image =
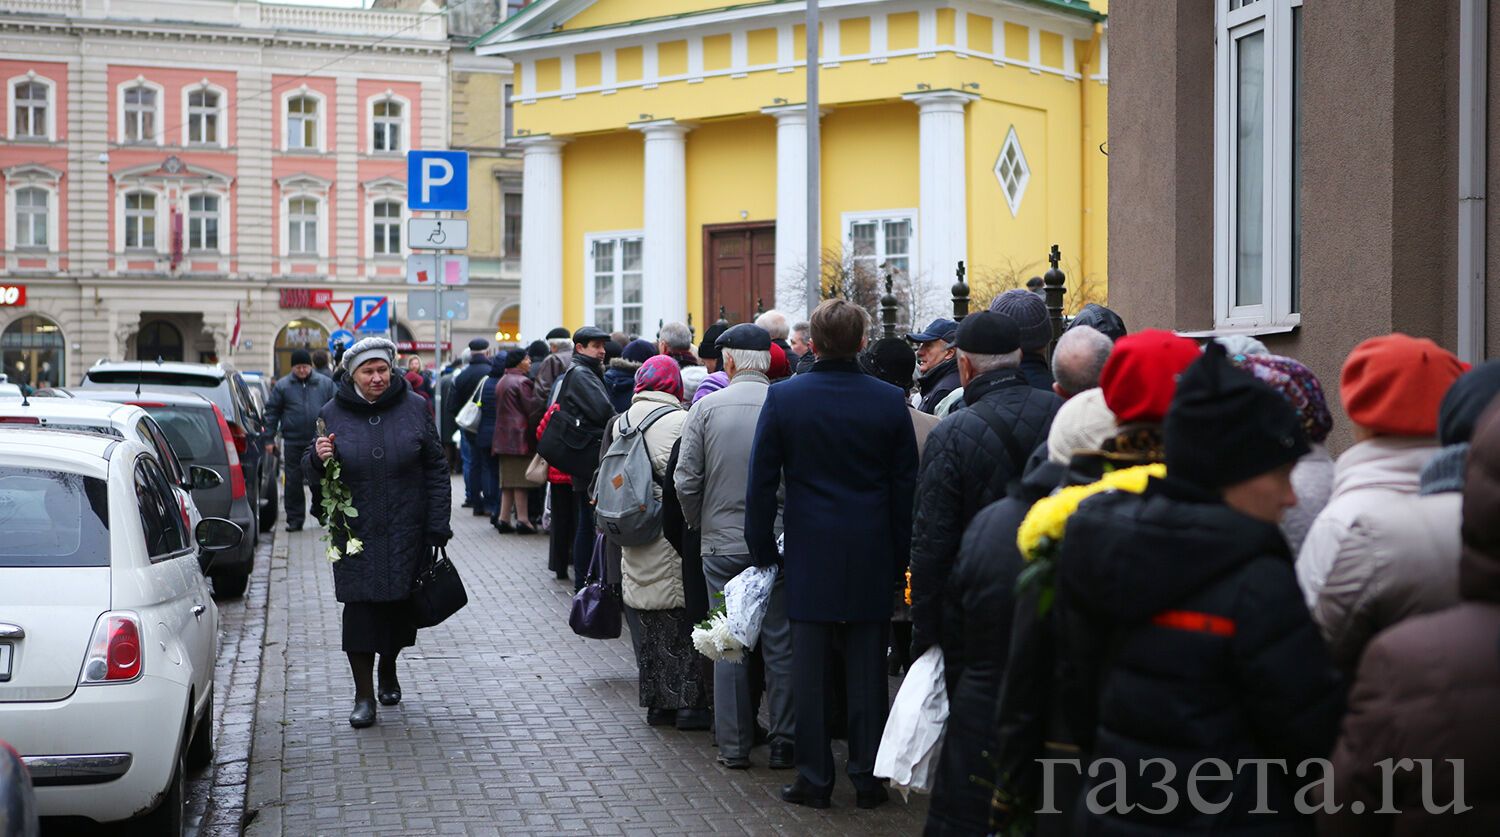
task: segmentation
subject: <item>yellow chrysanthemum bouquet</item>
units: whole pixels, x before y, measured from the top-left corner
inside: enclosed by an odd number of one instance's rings
[[[1109,491],[1124,491],[1138,494],[1144,491],[1150,478],[1164,478],[1166,470],[1163,464],[1150,464],[1113,471],[1091,484],[1065,487],[1033,505],[1018,529],[1017,546],[1027,565],[1017,579],[1017,591],[1023,593],[1038,587],[1038,616],[1044,616],[1050,608],[1055,594],[1054,579],[1056,559],[1068,520],[1084,500],[1094,495]]]

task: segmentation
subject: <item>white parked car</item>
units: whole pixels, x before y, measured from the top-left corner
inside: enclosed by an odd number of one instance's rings
[[[24,401],[0,401],[0,427],[36,427],[59,430],[97,432],[142,442],[153,450],[176,494],[183,514],[187,516],[189,530],[195,528],[202,516],[191,492],[194,487],[216,487],[223,479],[210,468],[184,465],[169,441],[169,437],[147,410],[136,405],[70,398],[35,398]]]
[[[0,427],[0,614],[0,737],[18,750],[32,777],[40,816],[82,816],[102,823],[146,817],[149,834],[181,834],[186,771],[212,761],[213,676],[217,652],[218,612],[199,564],[199,549],[230,549],[244,534],[230,521],[209,517],[189,531],[170,483],[153,450],[142,443],[99,434]]]

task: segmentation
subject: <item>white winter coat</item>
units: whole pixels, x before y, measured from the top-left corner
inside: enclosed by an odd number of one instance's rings
[[[1350,547],[1352,527],[1359,515],[1393,498],[1416,495],[1419,488],[1421,470],[1439,449],[1432,438],[1377,437],[1352,446],[1337,460],[1333,490],[1328,503],[1310,527],[1296,562],[1297,576],[1309,609],[1314,608],[1330,571],[1342,552]]]
[[[621,564],[623,601],[626,605],[637,610],[666,610],[686,606],[681,557],[663,535],[652,543],[637,547],[623,547]],[[663,392],[647,391],[635,394],[624,416],[631,426],[638,426],[654,411],[663,406],[672,406],[678,409],[659,418],[645,433],[645,442],[656,476],[663,477],[672,449],[680,435],[688,414],[676,397]],[[662,495],[661,485],[653,484],[653,492],[659,500]]]

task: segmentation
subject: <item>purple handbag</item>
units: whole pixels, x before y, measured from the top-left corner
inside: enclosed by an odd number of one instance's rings
[[[621,636],[622,624],[622,599],[618,586],[608,584],[605,575],[605,539],[603,535],[596,535],[592,556],[584,585],[573,597],[569,621],[570,628],[579,636],[596,639],[613,639]]]

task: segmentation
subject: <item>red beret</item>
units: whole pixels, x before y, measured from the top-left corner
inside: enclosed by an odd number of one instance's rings
[[[777,343],[771,343],[770,348],[771,359],[767,377],[773,381],[788,377],[793,373],[785,353]]]
[[[1115,415],[1119,425],[1137,422],[1159,423],[1163,420],[1174,395],[1179,374],[1202,355],[1195,341],[1166,331],[1153,329],[1141,331],[1121,338],[1117,341],[1101,373],[1100,384],[1106,404]]]
[[[1401,436],[1420,437],[1436,435],[1441,401],[1454,381],[1468,369],[1468,365],[1429,339],[1396,333],[1366,340],[1354,349],[1346,360],[1341,373],[1341,394],[1345,411],[1354,423],[1378,433]]]

